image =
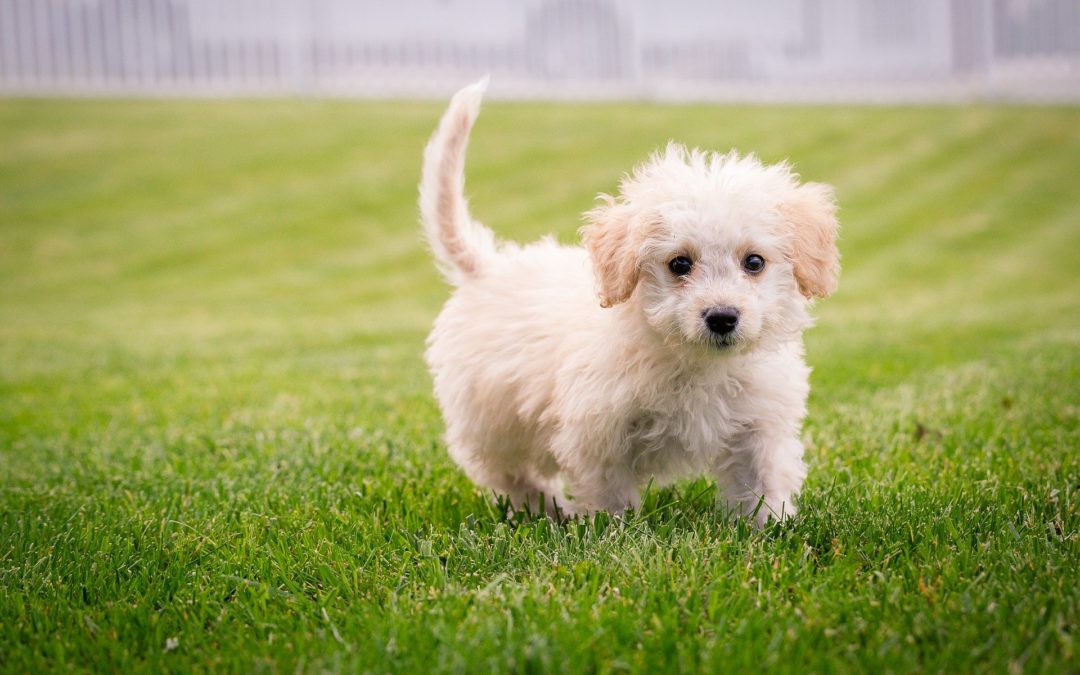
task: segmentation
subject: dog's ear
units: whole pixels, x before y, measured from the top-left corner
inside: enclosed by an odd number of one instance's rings
[[[792,197],[781,205],[780,209],[791,234],[791,259],[800,291],[806,297],[826,297],[836,289],[839,272],[839,253],[836,242],[839,225],[835,215],[836,209],[834,190],[831,186],[819,183],[807,183],[795,188]]]
[[[602,307],[607,308],[627,300],[636,286],[640,273],[638,256],[631,232],[631,210],[625,205],[617,204],[613,198],[607,195],[600,195],[604,203],[585,213],[587,223],[581,230],[584,243],[592,261],[592,265],[596,275],[597,291]]]

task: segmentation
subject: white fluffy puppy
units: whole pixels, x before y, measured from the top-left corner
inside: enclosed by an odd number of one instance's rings
[[[794,513],[793,501],[806,475],[800,432],[809,387],[801,334],[811,323],[807,305],[834,290],[839,266],[833,189],[818,183],[801,183],[786,164],[766,166],[753,156],[708,153],[671,144],[623,179],[618,198],[602,195],[600,205],[587,213],[583,247],[563,246],[548,238],[524,247],[497,242],[491,231],[470,217],[464,195],[464,154],[487,79],[457,93],[426,149],[420,195],[421,217],[439,266],[456,289],[436,321],[426,350],[451,456],[476,483],[509,496],[514,504],[578,515],[603,510],[617,513],[639,505],[639,489],[653,478],[660,483],[705,471],[716,478],[729,507],[754,516],[757,525]]]

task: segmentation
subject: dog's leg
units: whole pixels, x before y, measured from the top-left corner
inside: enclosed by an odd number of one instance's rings
[[[567,499],[565,504],[558,504],[565,514],[572,515],[589,515],[599,511],[606,511],[613,514],[621,514],[628,508],[638,508],[640,504],[637,477],[632,470],[624,448],[611,439],[622,440],[624,435],[611,429],[598,428],[594,425],[570,426],[563,428],[555,439],[553,455],[558,459]]]
[[[550,482],[543,482],[521,475],[505,475],[500,482],[495,491],[506,495],[509,499],[513,509],[518,510],[526,509],[533,514],[545,514],[554,518],[558,513],[558,508],[564,500],[558,490],[558,486]]]
[[[571,467],[563,473],[568,499],[564,510],[573,515],[589,515],[599,511],[605,511],[615,515],[620,515],[629,508],[637,510],[640,506],[640,498],[637,478],[628,466],[618,463],[604,463],[586,469],[580,466]]]
[[[568,499],[563,511],[569,515],[582,516],[591,515],[599,511],[605,511],[614,515],[621,515],[628,509],[636,509],[640,507],[640,497],[636,483],[636,478],[625,472],[613,469],[606,480],[595,478],[580,479],[566,476]]]
[[[799,438],[753,431],[742,436],[732,444],[730,453],[716,466],[716,477],[728,507],[745,516],[753,516],[755,525],[761,529],[769,519],[779,520],[792,516],[796,509],[793,501],[807,473],[803,458],[803,446]]]
[[[557,480],[537,477],[522,464],[522,460],[512,462],[506,459],[504,465],[476,462],[464,463],[467,474],[474,483],[494,491],[498,495],[505,496],[510,501],[510,511],[526,510],[533,514],[545,514],[555,518],[559,513],[557,507],[561,508],[565,500]]]

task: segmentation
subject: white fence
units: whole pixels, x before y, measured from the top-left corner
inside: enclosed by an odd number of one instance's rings
[[[485,72],[494,75],[493,94],[505,97],[636,97],[694,99],[803,100],[991,100],[1080,101],[1080,0],[562,0],[405,0],[395,3],[373,0],[0,0],[0,93],[11,95],[274,95],[440,96]]]

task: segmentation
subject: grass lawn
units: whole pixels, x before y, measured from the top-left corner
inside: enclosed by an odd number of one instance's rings
[[[806,336],[814,386],[806,430],[810,471],[797,520],[759,533],[724,519],[706,480],[649,493],[639,514],[590,522],[508,521],[448,460],[422,354],[425,335],[447,293],[419,240],[414,206],[420,151],[442,108],[438,104],[289,101],[220,102],[0,101],[0,671],[84,670],[638,672],[681,670],[1078,672],[1080,583],[1080,108],[892,108],[490,104],[479,121],[469,158],[474,213],[506,238],[530,239],[552,230],[569,242],[596,192],[613,190],[620,174],[670,137],[710,148],[755,150],[769,161],[790,156],[806,178],[836,184],[842,206],[844,270],[839,293],[817,306],[818,326]]]

